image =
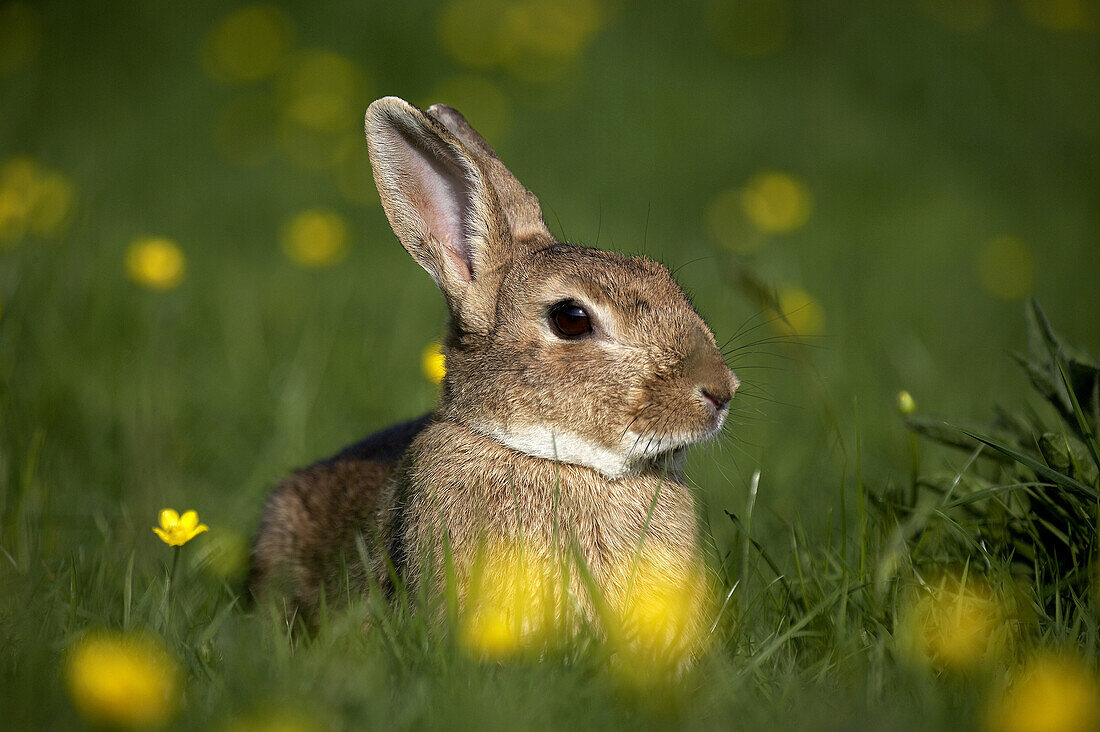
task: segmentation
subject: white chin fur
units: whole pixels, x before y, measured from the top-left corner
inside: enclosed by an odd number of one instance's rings
[[[487,425],[476,425],[479,431],[512,449],[531,456],[588,467],[611,479],[619,479],[636,470],[644,460],[710,437],[717,433],[725,417],[724,412],[715,429],[702,437],[688,438],[667,436],[661,438],[644,436],[628,431],[617,448],[605,447],[573,433],[553,429],[547,426],[533,425],[507,428]]]

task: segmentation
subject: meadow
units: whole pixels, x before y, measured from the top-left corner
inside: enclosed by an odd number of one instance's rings
[[[164,726],[177,729],[518,728],[687,728],[1076,730],[1100,727],[1100,595],[1095,591],[1100,270],[1100,7],[1090,0],[710,1],[695,3],[607,0],[450,0],[443,2],[132,3],[0,2],[0,714],[9,729]],[[297,637],[242,597],[248,545],[267,491],[280,477],[384,426],[429,412],[437,396],[445,307],[433,284],[398,245],[377,202],[362,134],[362,113],[371,100],[392,93],[422,106],[442,101],[461,109],[541,202],[557,237],[666,262],[715,331],[743,383],[723,436],[688,457],[715,587],[714,616],[700,659],[678,672],[629,670],[629,655],[594,635],[548,650],[503,643],[488,650],[426,620],[415,597],[395,609],[350,594],[312,638]],[[194,510],[208,530],[174,548],[153,533],[163,509]]]

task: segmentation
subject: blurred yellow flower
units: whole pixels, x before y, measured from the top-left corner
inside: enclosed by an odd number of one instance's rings
[[[813,296],[803,289],[795,287],[782,287],[777,294],[779,311],[773,314],[772,326],[777,331],[784,334],[802,336],[820,335],[823,331],[824,323],[824,310]]]
[[[6,160],[0,168],[0,245],[18,243],[29,232],[40,237],[51,236],[61,231],[69,222],[74,194],[72,184],[68,178],[60,172],[43,167],[31,157],[19,156]]]
[[[171,546],[181,546],[187,543],[196,536],[208,530],[208,526],[198,523],[197,511],[191,510],[185,512],[182,516],[172,509],[162,509],[159,514],[159,526],[152,529],[162,541]]]
[[[487,69],[501,65],[517,51],[517,40],[508,28],[508,15],[510,3],[505,0],[451,0],[441,10],[437,23],[437,33],[443,50],[459,63],[472,68]]]
[[[437,24],[438,37],[443,50],[458,62],[470,68],[484,70],[501,67],[522,80],[538,83],[553,81],[574,66],[601,28],[608,22],[610,13],[596,0],[451,0],[441,10]]]
[[[126,269],[131,279],[136,283],[152,289],[163,290],[171,289],[179,285],[183,278],[186,267],[185,257],[181,249],[173,240],[162,237],[149,237],[136,240],[130,246],[126,255]]]
[[[280,67],[293,44],[294,34],[293,22],[284,11],[270,5],[252,5],[232,12],[222,18],[204,37],[200,52],[203,69],[213,78],[224,83],[237,84],[259,81],[272,75]]]
[[[680,557],[647,546],[634,563],[624,566],[608,595],[618,625],[608,637],[618,645],[619,670],[633,681],[648,682],[679,668],[702,650],[705,639],[705,623],[709,609],[709,589],[703,567],[697,563],[687,563]]]
[[[1068,655],[1057,655],[1049,652],[1028,661],[1019,672],[1009,688],[994,704],[990,713],[988,727],[991,732],[1085,732],[1100,729],[1100,684],[1095,673],[1078,658]]]
[[[1094,31],[1100,28],[1100,6],[1093,0],[1017,0],[1024,17],[1034,24],[1049,30],[1065,32],[1072,31]]]
[[[502,658],[514,654],[546,640],[561,620],[554,615],[563,590],[563,578],[553,563],[518,544],[504,542],[488,548],[475,564],[466,588],[460,639],[464,647],[478,655],[490,658]]]
[[[37,52],[41,41],[40,20],[38,13],[34,7],[24,2],[8,2],[0,5],[0,76],[17,71],[31,60]]]
[[[10,246],[19,243],[24,237],[27,227],[27,216],[28,208],[25,198],[18,192],[0,185],[0,246]]]
[[[915,401],[909,392],[904,390],[898,392],[897,397],[897,408],[899,413],[904,416],[910,415],[914,413],[916,409]]]
[[[148,727],[163,724],[173,715],[178,702],[179,671],[177,665],[158,640],[146,635],[124,635],[113,633],[100,633],[87,636],[77,642],[67,657],[66,677],[70,694],[77,709],[89,723],[123,727]]]
[[[777,171],[762,171],[751,178],[741,192],[741,201],[743,209],[750,222],[761,231],[769,233],[790,233],[804,226],[809,218],[812,208],[812,199],[806,186],[801,180],[789,174]]]
[[[779,50],[787,38],[791,22],[791,10],[788,0],[711,0],[706,5],[704,18],[706,27],[720,45],[736,55],[748,57],[760,57],[769,55]]]
[[[55,171],[46,171],[41,174],[36,182],[29,213],[29,226],[32,232],[39,236],[49,236],[58,232],[67,222],[73,196],[72,185],[67,177]]]
[[[276,131],[276,139],[279,151],[294,165],[310,171],[321,171],[341,166],[357,150],[366,146],[361,132],[340,135],[314,129],[300,125],[290,118],[284,117],[277,120]],[[373,186],[373,178],[368,178],[368,182]]]
[[[991,239],[984,244],[977,254],[976,263],[979,281],[982,289],[986,294],[996,299],[1010,301],[1022,299],[1031,293],[1034,287],[1034,264],[1032,255],[1026,243],[1014,236],[1002,235]]]
[[[192,557],[192,565],[205,571],[217,579],[233,581],[241,577],[247,569],[249,558],[249,543],[247,538],[236,531],[215,527],[208,535],[194,553]]]
[[[580,55],[604,22],[604,14],[599,4],[594,0],[519,0],[512,3],[506,16],[510,34],[532,53],[545,57],[575,57]]]
[[[284,254],[294,263],[305,268],[320,268],[335,265],[344,259],[348,252],[347,229],[344,219],[337,212],[324,208],[315,208],[298,212],[284,224],[281,237]]]
[[[307,129],[322,133],[338,135],[359,127],[363,112],[363,100],[370,96],[370,86],[365,71],[347,57],[330,51],[314,49],[295,54],[278,76],[276,82],[276,98],[279,109],[288,120]]]
[[[921,591],[902,616],[899,640],[902,649],[913,658],[955,671],[968,670],[1002,654],[1012,641],[1013,626],[997,596],[984,581],[973,577],[963,579],[945,575],[937,585]]]
[[[446,373],[445,356],[442,350],[441,344],[433,342],[426,346],[422,353],[421,360],[421,366],[422,372],[428,380],[436,384],[442,383]]]
[[[770,240],[768,236],[750,224],[744,210],[742,203],[742,191],[738,188],[730,188],[717,192],[707,204],[704,213],[704,221],[708,232],[712,239],[724,248],[737,254],[750,255],[764,249]]]

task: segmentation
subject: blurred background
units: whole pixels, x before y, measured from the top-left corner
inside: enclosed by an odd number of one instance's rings
[[[1091,0],[712,1],[691,3],[608,0],[453,0],[441,2],[124,3],[0,2],[0,421],[4,530],[43,524],[42,549],[60,551],[101,535],[142,545],[158,508],[193,508],[230,542],[245,543],[270,485],[288,470],[329,454],[379,427],[429,411],[438,393],[431,347],[441,334],[446,312],[434,286],[398,245],[378,204],[360,127],[369,101],[392,93],[422,106],[444,101],[462,110],[523,182],[541,198],[551,231],[565,240],[658,258],[670,266],[720,338],[738,347],[731,360],[745,384],[726,439],[694,453],[689,466],[721,541],[723,509],[743,506],[750,474],[760,469],[761,519],[782,541],[782,524],[802,518],[809,532],[821,534],[856,477],[884,487],[909,471],[895,395],[908,389],[920,410],[983,423],[993,402],[1022,403],[1024,379],[1006,353],[1023,344],[1022,303],[1034,295],[1068,339],[1095,349],[1100,331],[1100,104],[1100,6]]]

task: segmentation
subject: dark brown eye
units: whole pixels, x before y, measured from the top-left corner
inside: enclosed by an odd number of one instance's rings
[[[549,314],[549,321],[552,328],[559,337],[566,339],[576,339],[592,331],[590,318],[586,311],[573,301],[564,301],[552,307]]]

